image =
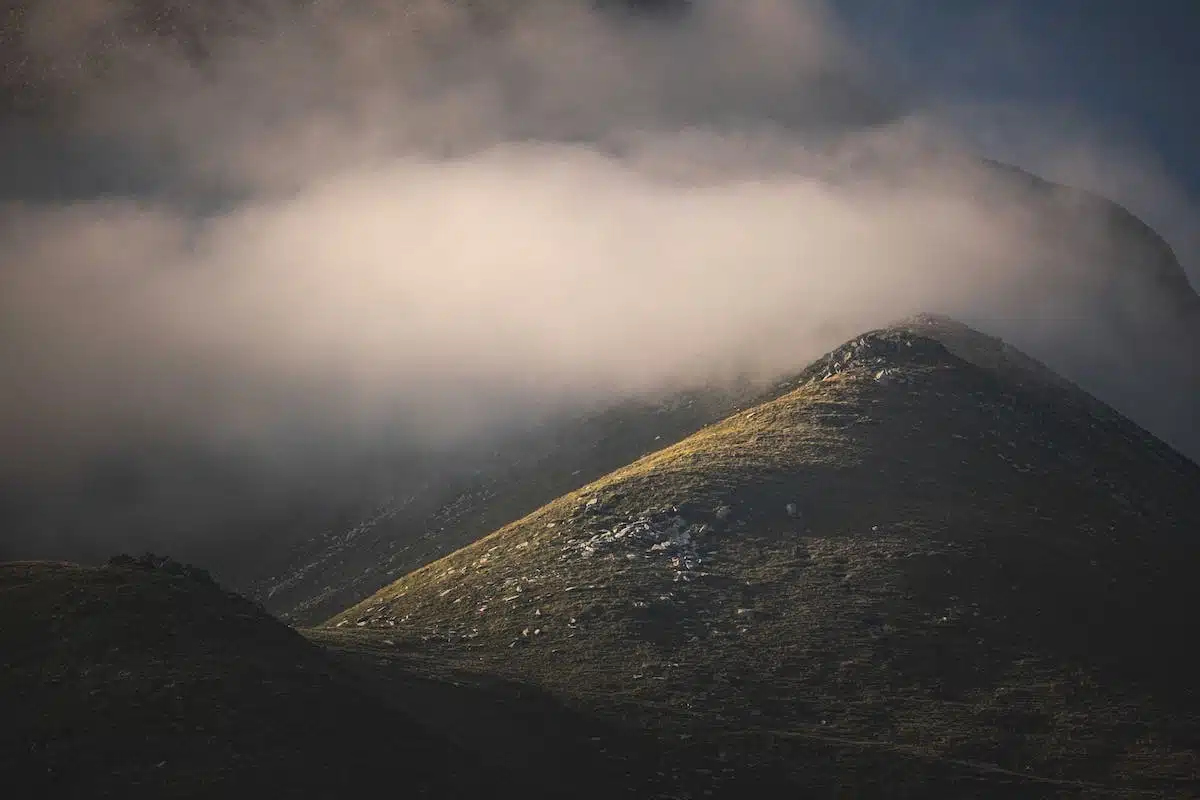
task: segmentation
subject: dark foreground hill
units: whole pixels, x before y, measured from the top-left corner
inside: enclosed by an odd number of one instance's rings
[[[1030,358],[949,320],[925,317],[856,338],[815,363],[763,402],[586,486],[399,581],[329,622],[320,639],[349,650],[418,651],[423,659],[529,682],[616,723],[652,731],[677,758],[705,760],[706,787],[719,792],[728,780],[756,781],[778,793],[807,789],[847,796],[1195,796],[1200,790],[1200,703],[1193,612],[1200,602],[1200,515],[1192,499],[1200,481],[1197,466]]]
[[[319,649],[248,601],[196,576],[143,566],[89,568],[55,563],[19,562],[0,565],[0,772],[6,797],[336,797],[345,786],[400,785],[407,796],[450,797],[468,795],[496,777],[466,754],[380,702]]]

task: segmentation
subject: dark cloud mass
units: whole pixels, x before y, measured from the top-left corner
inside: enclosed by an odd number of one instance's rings
[[[305,457],[341,464],[333,454],[407,447],[437,453],[558,410],[754,372],[792,370],[849,334],[919,310],[944,311],[1009,337],[1194,455],[1195,307],[1176,320],[1168,305],[1187,290],[1160,251],[1152,271],[1142,253],[1079,197],[989,166],[975,156],[987,151],[1129,203],[1167,232],[1194,230],[1194,206],[1143,156],[1104,147],[1101,132],[985,110],[941,107],[888,80],[819,2],[710,0],[676,14],[644,16],[581,4],[404,2],[207,4],[201,9],[91,0],[40,4],[22,18],[20,42],[33,55],[6,85],[16,107],[36,75],[45,118],[5,125],[7,184],[0,227],[0,363],[8,386],[0,402],[0,472],[11,484],[63,477],[108,454],[192,447],[254,465],[260,476],[306,474]],[[1156,288],[1153,270],[1174,274],[1176,285]],[[1176,243],[1189,265],[1196,248],[1186,237]]]

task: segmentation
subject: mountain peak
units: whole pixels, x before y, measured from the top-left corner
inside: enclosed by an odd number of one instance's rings
[[[760,757],[748,743],[767,730],[852,741],[876,740],[915,773],[903,752],[966,763],[990,753],[991,767],[1061,780],[1091,780],[1133,786],[1148,730],[1159,736],[1152,758],[1168,765],[1156,790],[1177,786],[1194,729],[1181,724],[1172,704],[1196,710],[1187,686],[1194,663],[1176,634],[1174,615],[1200,601],[1190,571],[1200,557],[1200,515],[1184,500],[1200,481],[1200,468],[1029,358],[948,318],[924,315],[853,338],[749,407],[663,450],[652,453],[403,578],[328,623],[331,634],[417,643],[445,657],[536,682],[601,710],[612,707],[664,730],[690,735],[687,709],[697,704],[741,733],[704,731],[741,758],[765,760],[788,773],[788,744]],[[997,697],[1018,692],[1030,733],[1011,738]],[[786,778],[794,787],[825,788],[833,778],[806,758]],[[1037,733],[1051,727],[1058,745]]]

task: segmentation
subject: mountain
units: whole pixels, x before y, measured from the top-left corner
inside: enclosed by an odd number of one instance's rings
[[[718,794],[726,778],[782,791],[861,796],[1193,796],[1200,784],[1200,710],[1192,612],[1200,598],[1193,571],[1200,562],[1200,512],[1193,503],[1200,467],[1035,360],[951,320],[926,315],[854,338],[774,389],[756,405],[561,497],[470,545],[403,578],[328,622],[320,640],[347,648],[418,649],[426,660],[530,683],[614,724],[654,732],[671,755],[703,762]]]
[[[1095,230],[1100,240],[1099,245],[1126,265],[1124,272],[1133,272],[1127,265],[1136,264],[1144,274],[1145,292],[1158,294],[1169,316],[1200,315],[1200,299],[1168,242],[1152,228],[1123,206],[1103,196],[1075,187],[1055,183],[1015,166],[990,159],[981,159],[982,164],[997,175],[1006,177],[1017,185],[1034,189],[1044,204],[1040,210],[1048,212],[1046,221],[1048,225],[1063,224],[1062,213],[1067,212],[1067,222],[1076,226],[1088,226]],[[1111,281],[1121,280],[1120,273],[1109,276]]]

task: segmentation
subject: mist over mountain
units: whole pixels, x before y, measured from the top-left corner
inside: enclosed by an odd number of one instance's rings
[[[16,5],[3,31],[5,56],[0,242],[0,481],[9,555],[88,555],[157,542],[234,565],[243,546],[352,524],[398,488],[469,474],[499,446],[518,448],[545,427],[623,400],[786,373],[857,332],[926,308],[945,312],[1013,341],[1195,459],[1200,362],[1193,240],[1175,235],[1195,219],[1192,202],[1139,155],[1099,146],[1103,132],[1027,122],[1017,137],[978,109],[943,108],[887,76],[823,3],[770,0],[692,2],[666,14],[629,13],[628,4],[402,2],[162,4],[99,0]],[[995,152],[1076,188],[1064,188],[981,160]],[[1098,188],[1163,230],[1180,255],[1135,216],[1084,190]]]

